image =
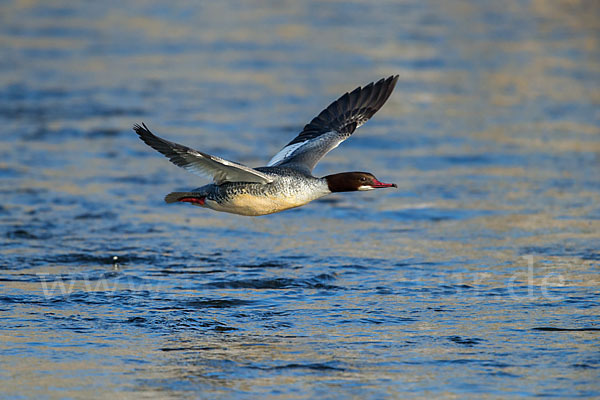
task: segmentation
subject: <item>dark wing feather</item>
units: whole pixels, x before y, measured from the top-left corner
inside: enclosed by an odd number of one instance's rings
[[[273,181],[269,176],[261,172],[243,165],[201,152],[173,142],[160,138],[149,131],[145,124],[140,125],[134,124],[133,129],[145,143],[156,150],[169,158],[171,162],[192,172],[200,175],[212,177],[215,184],[221,184],[227,182],[242,182],[269,183]]]
[[[271,159],[268,166],[290,166],[307,172],[311,171],[321,158],[347,138],[358,128],[371,118],[383,105],[391,94],[398,80],[398,74],[378,81],[356,89],[350,93],[346,93],[326,108],[308,124],[304,127],[303,131]]]

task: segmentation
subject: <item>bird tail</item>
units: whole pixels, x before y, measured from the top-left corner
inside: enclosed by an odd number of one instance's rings
[[[171,192],[165,196],[165,202],[169,204],[178,202],[182,199],[187,198],[203,198],[206,196],[196,192]]]

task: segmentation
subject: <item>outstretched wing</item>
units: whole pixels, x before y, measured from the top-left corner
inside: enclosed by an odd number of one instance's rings
[[[350,93],[346,93],[337,100],[331,104],[308,124],[304,127],[303,131],[274,156],[267,166],[289,166],[310,173],[319,160],[345,140],[359,127],[372,117],[383,105],[391,94],[398,80],[398,74],[369,84],[364,87],[359,87]]]
[[[227,182],[248,182],[261,183],[265,184],[274,181],[269,176],[252,168],[195,150],[179,144],[168,141],[157,136],[150,132],[146,125],[142,123],[142,126],[135,124],[133,129],[145,143],[159,152],[166,156],[176,165],[184,168],[191,172],[199,175],[212,177],[215,184],[221,184]]]

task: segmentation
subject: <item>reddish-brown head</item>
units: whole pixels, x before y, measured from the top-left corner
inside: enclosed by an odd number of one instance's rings
[[[346,172],[325,176],[330,192],[340,192],[359,191],[372,190],[378,188],[397,187],[397,185],[392,183],[384,183],[379,181],[376,177],[369,173],[365,172]]]

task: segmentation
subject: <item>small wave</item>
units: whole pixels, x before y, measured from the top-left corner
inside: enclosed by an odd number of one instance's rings
[[[51,235],[47,233],[39,233],[35,234],[23,229],[17,229],[6,233],[6,237],[10,239],[14,239],[35,240],[45,240],[51,238]]]
[[[346,371],[346,369],[326,364],[327,363],[309,363],[305,364],[297,363],[291,363],[289,364],[276,366],[266,367],[257,367],[258,369],[267,370],[274,370],[297,369],[305,369],[319,371]]]
[[[122,129],[106,128],[97,128],[91,130],[87,132],[85,136],[90,139],[103,138],[110,138],[115,137],[120,135],[129,134],[129,132]]]
[[[43,304],[44,302],[40,297],[36,296],[21,296],[15,295],[13,296],[0,296],[0,303],[11,304]]]
[[[290,266],[289,264],[279,261],[268,261],[264,262],[255,264],[241,264],[236,266],[239,268],[253,268],[257,269],[264,268],[289,268]]]
[[[115,219],[117,218],[117,214],[111,212],[91,213],[87,212],[89,213],[85,213],[75,216],[75,220],[100,219]]]
[[[126,320],[125,322],[137,325],[139,325],[143,324],[147,322],[146,318],[135,316],[136,317],[131,317]]]
[[[338,286],[328,284],[325,282],[335,279],[332,275],[326,274],[322,274],[308,279],[276,278],[272,278],[237,280],[217,281],[206,284],[205,287],[212,288],[246,289],[276,289],[299,288],[322,289],[339,289]]]
[[[112,265],[116,263],[120,264],[131,263],[148,263],[150,264],[156,261],[156,257],[152,256],[141,256],[126,254],[121,255],[115,254],[101,254],[77,253],[65,253],[67,254],[49,255],[45,256],[42,258],[37,258],[29,261],[53,264],[83,264],[106,265]]]
[[[388,214],[393,218],[402,221],[423,221],[440,222],[450,220],[466,220],[479,217],[495,215],[501,213],[497,211],[481,209],[439,208],[432,207],[430,208],[418,208],[387,211],[386,214]]]
[[[519,252],[522,255],[535,255],[557,257],[577,257],[586,260],[595,261],[600,260],[600,253],[596,248],[576,247],[570,247],[559,244],[548,246],[526,246],[521,248]]]
[[[484,339],[474,338],[465,338],[458,336],[451,336],[447,337],[447,339],[455,343],[469,347],[472,347],[479,344],[484,341],[482,340]]]
[[[117,277],[121,274],[116,271],[92,271],[88,273],[66,274],[13,274],[5,276],[0,276],[0,281],[9,282],[45,282],[49,283],[56,282],[61,282],[70,283],[78,281],[96,281],[105,280]]]
[[[164,347],[159,349],[164,352],[183,351],[207,351],[214,350],[218,349],[216,347],[200,346],[188,346],[184,347]]]
[[[557,332],[583,332],[590,331],[588,332],[600,331],[600,328],[593,327],[575,328],[571,328],[551,327],[535,327],[531,329],[535,331]]]
[[[183,269],[179,270],[167,269],[163,269],[149,275],[156,276],[182,275],[213,274],[225,272],[220,269],[209,269],[205,270],[191,269]]]
[[[255,302],[249,300],[235,299],[228,298],[218,299],[205,299],[199,299],[186,301],[185,304],[192,307],[197,308],[228,308],[242,306],[252,304]]]
[[[584,363],[578,363],[572,365],[573,368],[582,369],[597,369],[600,367]]]
[[[120,183],[143,184],[152,184],[156,183],[150,178],[148,178],[140,176],[122,176],[118,177],[112,177],[106,178],[106,181],[111,182]]]

